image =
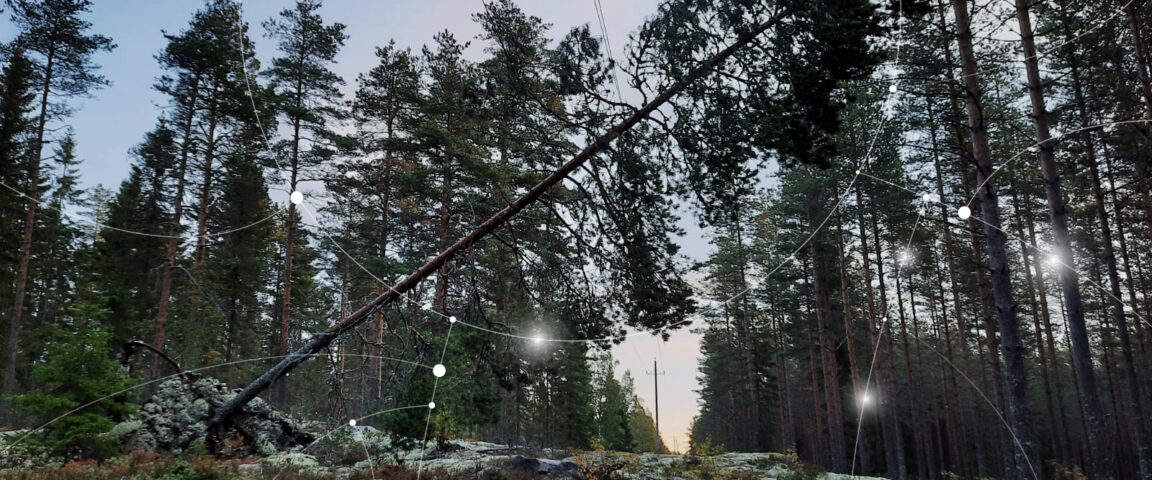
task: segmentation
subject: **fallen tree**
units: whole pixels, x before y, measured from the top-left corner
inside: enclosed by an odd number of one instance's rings
[[[818,5],[798,0],[709,2],[691,0],[666,0],[656,17],[645,24],[640,35],[654,40],[637,46],[638,63],[664,66],[659,68],[636,67],[661,79],[660,84],[644,89],[660,93],[637,108],[524,194],[367,304],[306,342],[244,388],[235,398],[217,408],[205,430],[211,438],[219,438],[238,410],[283,376],[388,305],[394,303],[454,258],[500,227],[567,178],[608,146],[667,104],[672,107],[677,118],[686,113],[685,124],[668,126],[667,119],[653,121],[675,138],[687,167],[680,173],[697,180],[703,175],[712,183],[689,182],[676,188],[699,187],[698,197],[712,195],[723,201],[736,173],[746,173],[740,159],[794,158],[802,162],[820,164],[819,158],[835,149],[820,139],[836,126],[842,102],[833,98],[841,80],[858,79],[873,71],[880,58],[872,52],[868,40],[879,32],[875,5],[864,0],[847,0]],[[712,130],[694,127],[729,122],[744,134],[718,147],[691,141],[680,136],[715,136]],[[700,101],[721,103],[720,110],[706,110],[712,119],[700,119]],[[724,76],[718,83],[701,81],[715,73]],[[644,328],[660,328],[668,325],[658,321],[644,324]],[[774,32],[763,41],[759,37],[770,29]],[[686,103],[672,100],[686,93]],[[745,111],[733,116],[734,105]]]

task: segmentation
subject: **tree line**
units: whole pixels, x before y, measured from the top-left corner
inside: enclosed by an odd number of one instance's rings
[[[782,169],[768,187],[735,200],[710,239],[717,251],[699,265],[711,304],[702,332],[701,410],[691,430],[694,444],[710,440],[737,450],[792,450],[835,471],[884,474],[893,478],[1084,478],[1150,478],[1148,410],[1152,386],[1143,371],[1149,364],[1147,259],[1152,213],[1147,175],[1152,97],[1148,73],[1148,8],[1144,1],[951,2],[904,3],[903,19],[884,43],[887,63],[870,79],[845,85],[853,101],[842,111],[837,153],[825,158],[828,167]]]
[[[539,177],[604,111],[569,111],[569,103],[604,83],[608,62],[587,27],[575,29],[554,46],[546,24],[507,1],[487,3],[473,18],[482,26],[485,59],[476,63],[463,57],[467,45],[445,30],[417,52],[390,42],[376,49],[376,65],[356,78],[351,97],[342,95],[343,80],[329,69],[347,38],[344,25],[320,18],[321,1],[301,0],[262,24],[278,55],[262,67],[237,1],[209,0],[180,32],[164,33],[167,45],[155,56],[164,72],[153,86],[166,100],[155,126],[130,153],[131,171],[117,190],[80,188],[76,147],[67,122],[72,99],[94,93],[108,84],[91,58],[116,46],[83,18],[93,6],[85,0],[8,1],[17,36],[5,45],[2,100],[4,210],[5,248],[3,424],[32,427],[83,404],[110,395],[68,421],[48,429],[46,442],[73,456],[106,454],[110,446],[93,436],[78,442],[76,433],[107,430],[177,367],[243,383],[436,251]],[[603,311],[613,292],[592,292],[608,268],[595,268],[584,254],[594,247],[574,244],[568,203],[590,202],[571,189],[556,189],[549,206],[538,206],[504,232],[500,241],[479,246],[401,304],[375,313],[374,320],[274,386],[268,400],[304,416],[338,423],[391,408],[427,403],[432,386],[428,368],[442,356],[450,373],[440,384],[433,434],[551,447],[589,448],[595,443],[616,450],[663,451],[651,417],[604,351],[619,332]],[[414,439],[424,428],[424,414],[399,412],[370,422]],[[507,335],[534,332],[557,338],[592,338],[600,341],[534,345]],[[308,202],[273,203],[271,190],[307,191]],[[120,348],[141,339],[163,355]],[[449,316],[479,327],[447,333]],[[634,307],[637,316],[661,312],[663,305]],[[672,262],[662,253],[651,253],[654,262]],[[85,209],[90,215],[66,215],[70,209]]]

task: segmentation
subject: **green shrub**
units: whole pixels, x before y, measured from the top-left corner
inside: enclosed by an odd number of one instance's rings
[[[108,458],[120,452],[119,440],[104,434],[135,410],[135,406],[114,395],[131,386],[132,382],[113,358],[109,342],[112,334],[103,327],[102,320],[107,312],[93,305],[83,304],[70,310],[52,336],[45,341],[46,361],[33,368],[31,378],[39,392],[11,397],[14,406],[23,413],[47,425],[25,441],[49,447],[53,453],[66,459]]]

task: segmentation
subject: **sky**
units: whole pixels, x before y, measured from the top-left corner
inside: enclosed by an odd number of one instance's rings
[[[84,161],[79,172],[84,187],[102,185],[114,191],[129,172],[129,152],[155,124],[164,99],[151,88],[161,72],[154,57],[166,45],[161,31],[176,33],[186,26],[193,12],[202,7],[202,0],[96,0],[89,16],[94,31],[111,37],[118,46],[112,53],[99,53],[94,60],[112,85],[74,102],[75,114],[67,121],[74,129],[79,157]],[[374,48],[394,39],[399,47],[421,48],[438,32],[448,30],[460,40],[474,40],[466,55],[475,60],[483,55],[481,43],[475,40],[480,28],[472,20],[472,14],[483,8],[480,0],[328,0],[320,13],[326,21],[344,23],[349,37],[332,69],[346,80],[345,93],[353,91],[356,76],[375,65]],[[620,363],[617,372],[632,371],[638,395],[650,411],[654,405],[653,375],[646,375],[655,359],[666,374],[659,377],[661,434],[669,448],[680,451],[687,449],[687,428],[697,409],[696,379],[700,337],[683,328],[674,331],[668,343],[646,333],[633,336],[611,350]],[[551,38],[559,38],[572,27],[590,23],[597,35],[599,31],[594,0],[518,0],[519,7],[553,25]],[[629,35],[655,10],[658,0],[614,0],[601,2],[607,33],[615,58],[621,58]],[[263,36],[262,22],[291,5],[289,0],[251,0],[244,3],[245,18],[249,22],[257,59],[266,62],[275,55],[274,44]],[[684,214],[681,223],[689,234],[678,240],[686,257],[696,260],[706,257],[710,248],[692,216]],[[13,38],[15,29],[6,21],[0,23],[0,42]],[[285,201],[287,193],[273,192],[274,200]]]

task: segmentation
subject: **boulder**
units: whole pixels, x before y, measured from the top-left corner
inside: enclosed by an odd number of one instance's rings
[[[575,463],[570,461],[532,458],[525,457],[517,455],[508,461],[507,468],[511,470],[548,475],[549,476],[569,478],[579,478],[579,466]]]
[[[190,379],[174,378],[161,383],[154,394],[133,417],[117,425],[109,434],[121,439],[129,448],[153,452],[179,454],[189,445],[202,444],[202,439],[197,438],[204,430],[215,408],[232,398],[237,393],[222,382],[208,377]],[[234,454],[268,456],[277,452],[309,444],[314,440],[314,436],[306,432],[299,422],[260,399],[254,399],[237,414],[220,439],[220,445]]]

